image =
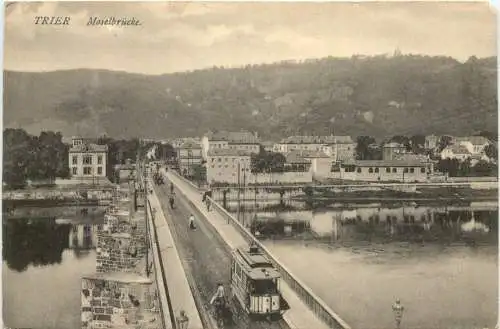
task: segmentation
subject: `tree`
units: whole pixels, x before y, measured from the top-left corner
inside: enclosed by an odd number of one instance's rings
[[[472,169],[472,170],[475,176],[497,176],[498,174],[498,168],[496,164],[490,163],[486,161],[480,160]]]
[[[491,159],[498,160],[498,151],[495,145],[489,144],[485,147],[485,151],[484,149],[486,156],[487,156]]]
[[[356,158],[359,160],[366,160],[371,158],[370,153],[370,149],[369,145],[373,144],[376,142],[374,138],[370,136],[358,136],[357,138],[356,153]]]
[[[286,160],[285,156],[281,153],[269,152],[261,150],[261,152],[257,154],[252,154],[251,159],[251,170],[253,173],[274,172],[281,172],[283,171]]]
[[[410,139],[406,136],[400,135],[395,135],[397,136],[393,136],[389,141],[389,143],[392,142],[398,143],[404,145],[407,150],[410,151],[412,150]]]
[[[3,144],[3,181],[10,187],[24,187],[27,177],[28,164],[33,160],[33,141],[30,135],[28,135],[23,129],[4,129]]]
[[[420,134],[418,134],[411,137],[410,136],[411,151],[414,153],[421,153],[424,151],[425,141],[425,136]]]
[[[171,160],[177,157],[177,153],[175,149],[172,145],[168,143],[166,144],[156,143],[157,147],[156,150],[156,154],[155,154],[157,159],[166,159]]]
[[[456,159],[452,159],[448,158],[446,159],[442,159],[438,161],[437,168],[438,170],[444,173],[446,173],[451,177],[455,177],[459,175],[460,169],[460,162]]]
[[[206,181],[206,169],[203,165],[197,164],[193,164],[191,168],[192,169],[193,177],[192,177],[194,181],[200,183]]]
[[[451,145],[452,141],[452,137],[444,135],[445,136],[441,136],[438,143],[438,152],[440,152],[448,146]]]

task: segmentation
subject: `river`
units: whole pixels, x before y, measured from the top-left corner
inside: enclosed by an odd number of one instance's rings
[[[94,272],[96,256],[95,245],[97,240],[95,233],[103,221],[103,216],[98,218],[93,214],[89,214],[85,219],[81,211],[76,211],[74,218],[66,217],[61,221],[44,216],[39,217],[30,208],[30,217],[21,218],[17,216],[10,218],[4,214],[2,226],[3,232],[2,276],[3,304],[3,319],[5,326],[13,328],[32,328],[49,329],[77,328],[81,327],[80,302],[81,278],[83,274]],[[40,213],[47,214],[47,209],[41,208]]]
[[[312,210],[294,204],[294,210],[252,211],[239,213],[240,221],[253,231],[272,252],[276,256],[333,310],[353,328],[362,329],[394,328],[394,316],[391,306],[398,297],[405,308],[402,324],[404,329],[492,328],[496,325],[498,305],[498,203],[485,202],[462,205],[431,206],[411,204],[335,204]],[[234,204],[228,204],[229,210],[237,216],[237,208]]]

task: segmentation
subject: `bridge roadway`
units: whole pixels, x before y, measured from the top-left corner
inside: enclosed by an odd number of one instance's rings
[[[202,220],[197,220],[197,229],[193,231],[188,228],[188,217],[192,212],[197,219],[201,217],[197,210],[176,192],[177,196],[175,205],[173,210],[168,203],[169,184],[154,186],[154,192],[157,196],[173,237],[174,243],[178,251],[192,293],[195,300],[197,309],[205,328],[216,328],[209,302],[216,289],[217,282],[223,282],[227,291],[229,291],[228,283],[230,278],[230,257],[224,243],[215,231]],[[231,329],[286,329],[290,328],[283,319],[277,322],[257,321],[249,322],[248,318],[236,317],[236,322],[227,324],[224,328]]]
[[[205,232],[202,236],[207,236],[201,242],[195,242],[199,236],[189,241],[192,243],[199,243],[199,249],[206,253],[211,249],[210,244],[214,243],[217,244],[216,250],[221,251],[220,256],[227,260],[219,277],[225,281],[222,282],[228,282],[229,278],[229,259],[222,254],[227,253],[228,247],[231,249],[238,247],[247,247],[248,245],[244,238],[236,229],[233,225],[227,222],[218,212],[214,211],[207,212],[206,208],[202,201],[202,194],[176,175],[170,172],[166,173],[162,171],[169,182],[161,188],[164,192],[170,181],[173,182],[176,188],[177,200],[181,200],[178,209],[181,209],[181,219],[180,224],[187,232],[187,217],[189,212],[182,213],[182,208],[188,209],[198,218],[198,222],[201,227],[199,231]],[[286,326],[292,329],[303,329],[308,328],[325,329],[330,327],[318,317],[312,311],[286,282],[282,280],[280,284],[280,289],[284,297],[292,308],[286,312],[283,317],[284,321],[277,323],[281,328]],[[349,329],[350,327],[331,310],[325,305],[320,306],[310,301],[314,305],[314,309],[323,316],[327,316],[318,309],[328,309],[329,314],[334,314],[335,319],[332,324],[332,328],[336,328]],[[206,271],[203,264],[199,264],[200,271]],[[251,329],[262,327],[259,323],[259,326],[253,325],[248,328]],[[209,261],[207,266],[212,266],[213,261]],[[211,285],[215,290],[215,284],[206,282]],[[221,268],[219,267],[213,272],[216,272]],[[263,327],[269,328],[267,323]],[[311,296],[305,298],[311,299]]]

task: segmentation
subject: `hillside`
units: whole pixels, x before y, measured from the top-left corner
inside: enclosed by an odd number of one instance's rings
[[[150,76],[100,70],[75,70],[40,73],[4,72],[4,126],[9,127],[21,127],[34,134],[43,129],[60,131],[65,135],[93,135],[105,133],[114,137],[126,137],[139,136],[161,138],[183,135],[199,135],[209,129],[254,130],[269,138],[298,133],[328,133],[382,137],[399,134],[466,134],[481,130],[497,131],[497,71],[496,58],[478,59],[472,58],[465,63],[460,63],[451,58],[404,55],[393,57],[326,58],[298,63],[285,62],[234,69],[215,68],[206,70],[157,76]]]

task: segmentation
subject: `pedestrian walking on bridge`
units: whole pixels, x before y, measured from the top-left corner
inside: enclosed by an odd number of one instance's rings
[[[395,317],[396,325],[396,329],[400,329],[400,326],[404,310],[404,308],[401,304],[399,299],[396,299],[396,302],[393,304],[392,309]]]
[[[176,320],[177,324],[177,328],[182,329],[188,329],[189,319],[185,313],[185,311],[183,310],[181,310],[179,316],[177,316]]]

